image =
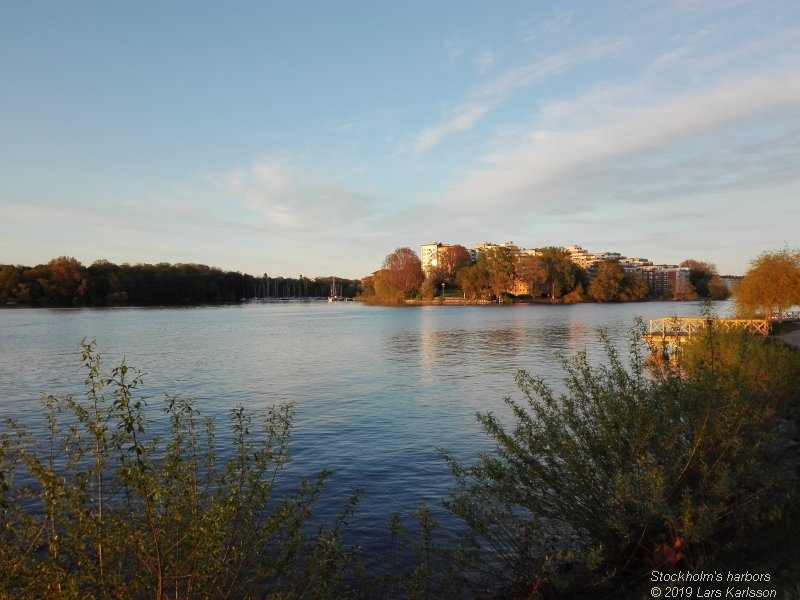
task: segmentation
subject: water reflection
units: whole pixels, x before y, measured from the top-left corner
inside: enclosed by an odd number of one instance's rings
[[[555,351],[571,354],[584,348],[596,360],[603,354],[594,332],[602,325],[621,352],[627,352],[627,332],[637,314],[645,319],[700,314],[698,305],[665,303],[563,306],[378,308],[348,303],[295,306],[275,305],[199,309],[46,311],[42,310],[0,311],[0,409],[4,416],[23,417],[29,426],[41,432],[39,402],[42,392],[82,392],[77,347],[81,338],[96,339],[109,368],[125,356],[128,364],[147,372],[144,389],[158,411],[163,393],[182,393],[198,398],[197,406],[224,427],[229,410],[238,403],[255,411],[275,402],[294,401],[297,407],[292,444],[292,474],[311,478],[325,465],[335,471],[321,515],[335,514],[353,485],[369,489],[353,522],[367,546],[382,537],[390,511],[413,511],[421,498],[437,506],[450,482],[447,469],[435,451],[441,445],[465,460],[490,447],[474,418],[474,413],[492,411],[502,418],[510,417],[502,398],[515,394],[514,374],[523,368],[557,385],[563,375]]]

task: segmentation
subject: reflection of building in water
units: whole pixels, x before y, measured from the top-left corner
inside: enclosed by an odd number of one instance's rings
[[[426,383],[431,383],[435,378],[433,374],[437,357],[440,353],[439,345],[441,344],[436,327],[437,320],[433,312],[429,310],[422,310],[420,318],[419,353],[420,357],[420,371],[422,375],[422,380]]]
[[[515,365],[516,357],[525,353],[531,342],[531,332],[528,320],[513,321],[490,329],[482,329],[478,323],[462,324],[457,328],[447,329],[447,320],[442,319],[442,310],[437,308],[421,311],[419,335],[419,367],[423,382],[430,383],[441,382],[464,376],[464,363],[477,353],[482,357],[479,372],[492,372],[509,371],[512,375],[516,368],[523,368],[529,365]],[[479,322],[481,316],[476,312]]]

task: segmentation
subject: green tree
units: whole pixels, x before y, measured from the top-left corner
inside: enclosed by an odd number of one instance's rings
[[[640,273],[626,271],[622,265],[616,260],[603,261],[596,265],[594,272],[595,274],[589,286],[588,295],[592,300],[599,302],[620,302],[639,301],[647,298],[649,292],[648,287]]]
[[[485,262],[479,258],[474,265],[462,268],[457,274],[456,279],[457,284],[470,300],[484,299],[489,283],[489,277]]]
[[[492,293],[495,298],[499,299],[511,289],[516,272],[516,249],[508,246],[490,246],[485,252],[481,253],[478,259],[484,266],[487,276],[487,284]]]
[[[639,301],[646,300],[649,296],[649,288],[646,282],[640,273],[626,273],[623,285],[623,290],[619,300],[624,301]]]
[[[793,306],[800,305],[800,250],[783,249],[775,252],[764,252],[751,262],[750,266],[743,279],[734,291],[733,297],[737,312],[741,317],[757,317],[769,320],[776,319],[782,322],[785,311]]]
[[[731,295],[727,285],[721,276],[715,275],[709,279],[707,285],[709,298],[713,300],[725,300]]]
[[[707,299],[710,295],[709,286],[710,281],[717,275],[717,269],[715,265],[711,263],[691,259],[687,259],[679,265],[689,269],[689,281],[698,297]]]
[[[0,265],[0,305],[10,302],[14,302],[18,300],[16,293],[18,286],[21,282],[21,268],[10,265]]]
[[[440,290],[442,285],[448,286],[456,284],[456,276],[460,270],[471,265],[472,262],[470,252],[463,246],[459,245],[443,247],[439,252],[437,261],[429,266],[426,275],[425,280],[421,289],[423,296],[429,299],[435,297]]]
[[[539,251],[539,256],[546,275],[545,283],[551,300],[555,301],[574,289],[581,279],[580,268],[572,261],[569,253],[566,249],[557,247],[547,247]]]

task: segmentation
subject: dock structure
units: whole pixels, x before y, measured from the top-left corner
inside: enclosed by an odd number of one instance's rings
[[[770,331],[770,324],[768,320],[741,319],[700,318],[670,317],[650,320],[648,332],[644,334],[644,339],[652,352],[667,357],[674,357],[683,343],[695,336],[700,335],[712,328],[721,331],[743,330],[757,335],[768,336]]]

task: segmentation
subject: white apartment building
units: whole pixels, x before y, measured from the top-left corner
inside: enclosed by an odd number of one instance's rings
[[[618,253],[614,252],[607,252],[591,253],[580,246],[574,245],[565,248],[570,255],[571,260],[583,268],[588,269],[600,261],[604,261],[617,260],[621,262],[625,257]]]
[[[420,246],[420,257],[423,271],[428,274],[431,268],[437,266],[441,250],[446,246],[440,242],[436,242],[429,244],[424,244]]]

